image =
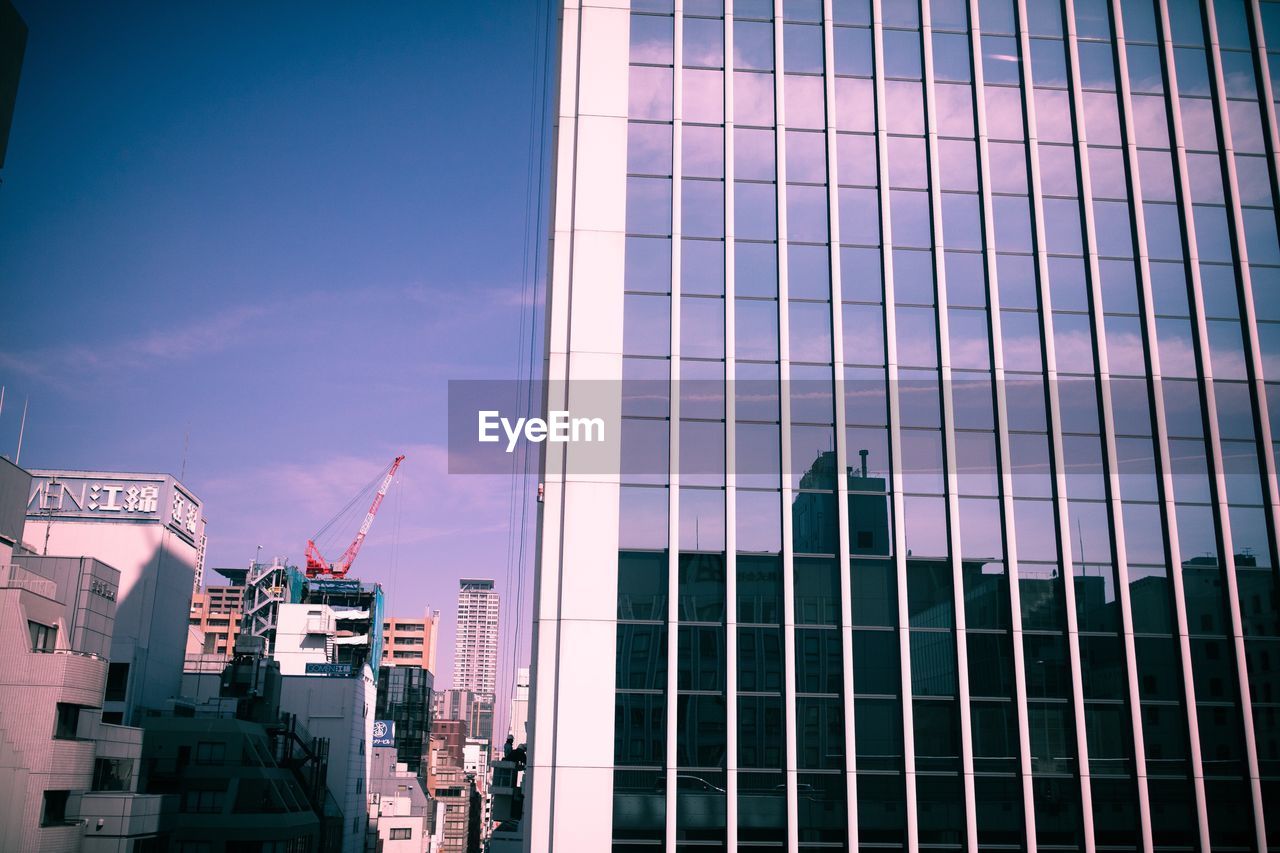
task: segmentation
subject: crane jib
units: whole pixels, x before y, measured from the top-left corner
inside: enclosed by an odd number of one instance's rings
[[[405,455],[398,455],[391,464],[355,537],[339,561],[329,565],[322,557],[314,540],[309,540],[306,549],[306,573],[308,577],[323,575],[342,577],[349,571],[372,524],[400,465],[405,459]]]

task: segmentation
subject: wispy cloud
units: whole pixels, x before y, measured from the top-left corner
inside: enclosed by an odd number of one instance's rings
[[[80,382],[97,380],[104,371],[131,371],[154,366],[166,361],[179,360],[220,351],[236,344],[246,326],[269,313],[267,306],[241,306],[186,324],[163,329],[142,330],[121,336],[98,347],[91,347],[80,344],[51,346],[26,352],[0,352],[0,368],[34,381],[68,389]]]
[[[212,511],[211,545],[219,552],[246,546],[251,540],[272,552],[297,558],[306,540],[353,496],[373,480],[390,461],[391,453],[380,455],[341,455],[305,462],[289,461],[246,470],[233,470],[192,484]],[[433,444],[418,444],[401,449],[407,458],[388,496],[387,510],[400,518],[395,537],[399,545],[421,544],[449,537],[489,535],[506,532],[508,481],[504,476],[448,476],[447,448]],[[340,540],[353,535],[370,497],[352,506],[350,523],[334,533]],[[391,518],[379,518],[380,540],[387,541]]]
[[[506,312],[521,306],[521,288],[514,286],[487,288],[449,287],[421,282],[410,284],[374,284],[344,289],[316,290],[300,295],[229,308],[187,323],[158,327],[124,328],[92,347],[74,340],[64,331],[61,339],[26,350],[0,350],[0,373],[24,378],[35,384],[71,393],[101,379],[107,373],[135,372],[165,366],[174,362],[227,351],[252,335],[255,327],[266,333],[266,318],[285,318],[296,325],[303,316],[314,316],[320,324],[338,323],[353,304],[372,305],[390,311],[421,311],[422,332],[442,332],[482,323],[496,311]],[[466,374],[466,363],[438,359],[413,365],[416,371],[439,375]]]

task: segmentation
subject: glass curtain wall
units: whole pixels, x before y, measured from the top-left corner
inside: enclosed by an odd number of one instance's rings
[[[1272,421],[1280,396],[1280,256],[1275,211],[1277,129],[1273,69],[1280,65],[1280,4],[1253,0],[759,0],[635,0],[630,25],[623,450],[616,676],[614,849],[965,849],[1280,850],[1280,622],[1275,581],[1277,498]]]

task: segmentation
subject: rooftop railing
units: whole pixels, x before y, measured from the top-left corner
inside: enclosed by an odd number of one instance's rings
[[[26,590],[50,599],[56,598],[57,586],[54,581],[29,571],[16,564],[0,564],[0,588],[14,588]]]

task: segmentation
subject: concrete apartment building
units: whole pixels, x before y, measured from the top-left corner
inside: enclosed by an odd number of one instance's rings
[[[494,710],[494,695],[464,689],[452,688],[435,692],[433,698],[433,720],[457,720],[463,723],[469,738],[488,741],[492,746],[493,740]]]
[[[236,639],[240,632],[242,616],[241,604],[243,587],[220,586],[193,593],[188,622],[190,627],[199,631],[200,642],[197,648],[189,639],[186,653],[187,659],[201,655],[229,657],[234,649]]]
[[[473,777],[459,767],[445,767],[436,772],[436,783],[431,792],[432,798],[443,807],[442,826],[437,829],[440,840],[437,853],[467,853],[472,850],[479,849],[481,808],[480,799]]]
[[[436,668],[440,611],[427,608],[421,617],[387,617],[383,623],[383,634],[384,644],[381,662],[383,666],[418,666],[435,674]]]
[[[115,634],[110,652],[104,720],[130,723],[146,708],[161,708],[179,693],[188,633],[188,616],[197,569],[204,564],[205,530],[202,502],[188,489],[169,475],[80,471],[33,470],[23,540],[37,553],[97,557],[121,572]]]
[[[423,853],[431,848],[433,841],[431,829],[434,821],[433,806],[424,789],[419,774],[398,760],[395,748],[375,747],[372,752],[369,788],[370,800],[370,833],[376,832],[378,849],[384,853]],[[440,809],[440,821],[444,821],[444,810]]]
[[[296,775],[276,761],[272,743],[262,725],[250,720],[205,717],[197,716],[158,716],[145,719],[146,790],[170,797],[177,812],[172,821],[169,849],[227,851],[250,848],[319,851],[321,823]]]
[[[306,580],[299,602],[278,604],[272,657],[279,663],[281,677],[281,709],[296,716],[314,736],[329,739],[328,785],[346,820],[343,851],[360,851],[369,819],[368,794],[373,727],[377,706],[377,664],[382,646],[383,602],[381,586],[353,579],[337,580],[314,578]]]
[[[30,475],[5,459],[0,459],[0,651],[6,663],[0,674],[0,852],[162,850],[161,798],[136,794],[141,755],[142,730],[102,722],[102,709],[120,585],[120,572],[93,558],[32,557],[13,550],[24,515]]]

